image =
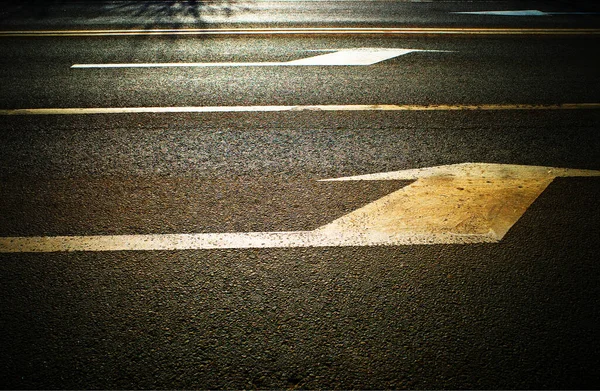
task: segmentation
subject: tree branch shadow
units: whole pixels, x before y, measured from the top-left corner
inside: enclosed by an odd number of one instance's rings
[[[132,22],[147,28],[155,28],[202,27],[208,24],[204,18],[211,17],[229,18],[239,13],[252,11],[251,0],[149,0],[145,1],[127,0],[116,1],[102,0],[91,1],[76,0],[7,0],[0,10],[0,19],[19,18],[36,19],[41,20],[53,18],[69,18],[69,14],[64,11],[69,9],[81,12],[81,17],[93,19],[98,17],[119,18],[130,18]],[[77,13],[70,17],[78,17]],[[91,14],[92,10],[98,14]]]

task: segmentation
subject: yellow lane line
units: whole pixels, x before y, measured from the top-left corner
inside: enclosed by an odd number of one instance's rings
[[[94,30],[34,30],[12,31],[0,31],[0,37],[56,37],[121,36],[178,35],[288,35],[299,34],[316,35],[339,34],[375,34],[379,35],[414,34],[453,35],[596,35],[600,34],[600,29],[596,28],[393,28],[309,28],[245,28],[201,29],[188,28],[184,29],[116,29]]]
[[[307,105],[285,106],[194,106],[172,107],[117,107],[83,108],[39,108],[17,109],[0,109],[0,115],[6,116],[11,115],[72,115],[105,114],[150,113],[220,113],[243,112],[286,112],[309,111],[483,111],[506,110],[567,110],[600,109],[600,103],[566,103],[562,104],[510,104],[450,105],[391,105],[387,104],[377,105]]]

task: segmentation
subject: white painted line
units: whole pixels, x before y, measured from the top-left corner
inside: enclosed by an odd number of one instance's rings
[[[538,10],[504,10],[502,11],[481,11],[459,12],[450,12],[456,14],[479,15],[485,15],[508,16],[545,16],[549,14]]]
[[[166,107],[115,107],[93,108],[40,108],[18,109],[0,109],[0,115],[75,115],[108,114],[155,113],[204,113],[279,112],[322,111],[486,111],[509,110],[571,110],[600,109],[600,103],[566,103],[553,105],[535,104],[491,104],[469,105],[396,105],[385,104],[365,105],[307,105],[285,106],[198,106]]]
[[[70,67],[74,69],[91,68],[161,68],[184,67],[249,67],[272,66],[365,66],[372,65],[399,56],[414,52],[445,52],[436,50],[405,49],[387,48],[353,48],[351,49],[337,49],[331,53],[324,54],[296,60],[281,62],[244,62],[236,63],[232,62],[216,63],[203,63],[199,62],[191,63],[123,63],[101,64],[75,64]]]
[[[408,235],[368,235],[357,236],[351,233],[347,235],[329,232],[309,231],[292,232],[225,233],[215,234],[175,234],[91,236],[24,237],[0,238],[0,253],[36,253],[88,251],[92,252],[111,251],[145,251],[235,249],[264,248],[330,247],[389,245],[440,244],[459,244],[497,242],[493,235],[472,235],[433,234],[425,235],[420,234]]]
[[[266,62],[230,63],[226,62],[220,63],[182,63],[179,62],[175,63],[120,63],[98,64],[75,64],[69,67],[73,69],[106,68],[165,68],[188,67],[250,67],[287,65],[286,63],[270,62]]]
[[[600,171],[563,169],[559,168],[477,163],[468,163],[453,165],[341,178],[332,180],[366,180],[417,179],[413,183],[312,231],[284,232],[217,233],[188,234],[32,237],[0,237],[0,253],[34,252],[156,250],[183,250],[352,246],[491,243],[500,241],[526,210],[554,179],[561,176],[600,176]]]
[[[111,30],[37,30],[15,31],[0,31],[0,37],[70,37],[111,36],[183,36],[187,35],[196,36],[229,36],[264,35],[268,36],[273,35],[365,35],[593,35],[600,34],[600,29],[594,28],[420,28],[413,28],[267,28],[245,29],[133,29],[127,30],[123,29]]]
[[[600,15],[600,12],[546,12],[547,14],[552,15]]]
[[[339,65],[366,66],[371,65],[396,57],[415,52],[438,52],[435,50],[431,50],[384,48],[357,48],[353,49],[347,49],[339,50],[335,52],[321,55],[287,62],[286,65],[303,65],[334,66]]]
[[[459,12],[450,12],[456,14],[484,15],[507,16],[540,16],[563,15],[596,15],[600,14],[599,12],[546,12],[538,10],[503,10],[499,11],[481,11]]]

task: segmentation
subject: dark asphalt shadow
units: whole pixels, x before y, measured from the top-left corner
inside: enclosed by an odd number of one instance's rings
[[[110,1],[106,0],[96,1],[68,0],[37,0],[17,1],[13,0],[4,3],[0,10],[0,27],[18,24],[21,20],[29,22],[32,27],[59,24],[84,26],[89,23],[95,27],[99,26],[99,18],[105,18],[110,21],[111,25],[115,23],[130,28],[179,28],[186,27],[201,28],[206,26],[205,16],[229,18],[240,12],[248,12],[251,8],[251,0],[212,0],[204,1],[196,0]]]
[[[202,24],[204,16],[220,16],[231,17],[236,13],[242,11],[249,11],[249,1],[229,0],[199,1],[197,0],[164,0],[162,1],[148,1],[140,2],[132,1],[108,2],[101,8],[105,11],[117,15],[130,16],[147,20],[147,27],[165,26],[164,20],[167,18],[172,20],[168,24],[172,27],[182,27],[182,25],[193,25],[198,28],[198,23]]]
[[[98,29],[137,30],[178,29],[191,28],[195,29],[218,28],[220,24],[227,23],[228,19],[242,12],[248,12],[252,9],[250,0],[154,0],[146,1],[126,0],[120,1],[98,0],[93,1],[75,0],[30,0],[20,1],[12,0],[0,7],[0,30],[69,30],[73,29],[92,30]],[[126,40],[132,58],[143,57],[149,47],[143,43],[157,38],[153,35],[135,35]],[[189,37],[189,35],[169,35],[169,42]],[[209,36],[194,35],[195,39],[207,40]],[[161,57],[164,53],[158,52],[156,56]],[[212,19],[208,23],[207,18]]]

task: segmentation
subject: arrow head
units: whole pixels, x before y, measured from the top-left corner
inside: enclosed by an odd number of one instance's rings
[[[417,180],[401,189],[348,214],[318,229],[331,235],[351,235],[360,243],[378,244],[409,243],[459,243],[500,241],[527,209],[556,177],[575,176],[600,176],[600,171],[531,166],[477,163],[460,164],[339,178],[330,180]]]

